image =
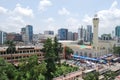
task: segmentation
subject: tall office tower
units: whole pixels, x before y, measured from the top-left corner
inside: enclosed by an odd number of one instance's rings
[[[98,31],[99,23],[99,19],[96,14],[93,19],[93,33],[94,31],[93,36],[93,47],[94,49],[98,49]]]
[[[84,27],[83,32],[83,41],[86,42],[87,42],[87,31]]]
[[[67,40],[73,40],[73,33],[72,32],[68,32],[68,36]]]
[[[58,30],[58,39],[61,40],[67,40],[68,33],[68,29],[67,29],[62,28]]]
[[[74,32],[73,35],[73,39],[74,41],[78,40],[78,33]]]
[[[25,28],[21,28],[21,30],[22,40],[23,40],[26,45],[29,41],[28,35],[26,33],[26,28],[24,27]]]
[[[92,25],[87,25],[87,42],[91,42],[92,40]]]
[[[21,28],[21,32],[23,41],[26,43],[32,42],[33,40],[33,26],[29,25],[26,25],[26,27]]]
[[[115,31],[115,36],[118,38],[120,38],[120,26],[116,26]]]
[[[6,40],[7,33],[2,31],[0,31],[0,45],[4,44],[4,43]]]
[[[78,28],[78,40],[84,40],[84,33],[83,26],[80,27],[82,28]]]
[[[51,31],[47,30],[49,31],[44,31],[44,34],[47,35],[54,35],[54,31]]]
[[[30,42],[34,41],[33,40],[33,26],[31,25],[27,25],[26,28],[26,34],[28,35],[29,41]]]

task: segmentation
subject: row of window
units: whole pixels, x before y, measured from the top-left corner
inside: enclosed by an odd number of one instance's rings
[[[16,52],[12,54],[23,53],[32,53],[35,52],[33,53],[40,52],[40,50],[23,50],[25,51],[20,50],[18,51],[14,51]],[[0,51],[0,55],[3,55],[8,53],[4,51],[3,51],[1,53]]]
[[[13,60],[17,59],[26,58],[30,57],[32,55],[23,55],[13,56],[13,54],[11,58],[11,56],[6,57],[8,56],[4,56],[4,59],[9,60]],[[38,54],[36,55],[40,58],[43,58],[43,54]]]

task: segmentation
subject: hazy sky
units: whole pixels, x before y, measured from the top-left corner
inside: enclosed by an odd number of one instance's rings
[[[82,25],[85,27],[90,24],[91,26],[92,24],[92,19],[94,15],[94,14],[98,14],[98,15],[100,19],[99,31],[99,35],[103,33],[111,33],[114,29],[116,25],[120,25],[120,0],[0,0],[0,30],[2,30],[8,32],[20,32],[20,29],[26,25],[29,24],[33,25],[34,31],[34,33],[43,33],[44,30],[52,30],[56,32],[60,28],[68,28],[69,30],[70,31],[77,32],[79,27]]]

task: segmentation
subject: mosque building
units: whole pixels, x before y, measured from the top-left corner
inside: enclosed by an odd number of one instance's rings
[[[99,40],[98,35],[98,33],[99,29],[98,31],[99,27],[99,19],[97,15],[95,15],[92,20],[93,22],[93,44],[89,46],[87,45],[78,45],[76,40],[76,42],[74,41],[60,41],[63,45],[64,46],[68,46],[73,49],[75,55],[76,54],[83,56],[94,57],[98,57],[108,54],[112,54],[113,52],[113,47],[119,45],[120,43],[117,42],[117,40]]]

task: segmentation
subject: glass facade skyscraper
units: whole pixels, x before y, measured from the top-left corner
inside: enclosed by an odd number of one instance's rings
[[[0,44],[4,44],[4,43],[6,40],[7,33],[2,31],[0,31]]]
[[[25,43],[32,42],[33,40],[33,26],[31,25],[26,25],[26,27],[24,27],[21,29],[22,39]]]
[[[87,25],[87,42],[91,42],[92,40],[92,25]]]
[[[116,26],[115,31],[115,36],[119,38],[120,38],[120,26]]]
[[[33,26],[31,25],[27,25],[26,28],[26,33],[28,36],[30,42],[32,42],[33,36]]]
[[[67,40],[68,33],[68,29],[67,29],[62,28],[58,30],[58,39],[61,40]]]

